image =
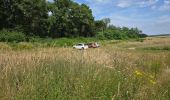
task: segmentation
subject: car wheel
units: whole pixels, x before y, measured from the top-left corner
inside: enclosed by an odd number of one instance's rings
[[[82,47],[82,51],[83,50],[86,48]]]

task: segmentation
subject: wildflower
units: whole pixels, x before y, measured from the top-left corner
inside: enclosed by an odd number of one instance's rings
[[[143,74],[139,71],[135,71],[135,74],[138,76],[143,76]]]
[[[149,78],[154,79],[154,76],[153,75],[149,75]]]
[[[151,84],[155,85],[157,83],[153,80],[149,80]]]

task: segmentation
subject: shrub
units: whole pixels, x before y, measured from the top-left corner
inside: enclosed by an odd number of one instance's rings
[[[0,43],[0,51],[1,49],[4,50],[10,50],[11,48],[11,46],[6,43]]]
[[[21,42],[19,43],[9,43],[9,46],[14,50],[19,50],[30,49],[34,49],[32,48],[36,47],[38,46],[34,46],[34,44],[26,42]]]
[[[116,40],[120,39],[124,39],[128,37],[127,36],[119,31],[117,30],[107,30],[103,32],[99,32],[96,37],[99,39],[103,40],[106,39],[111,39],[109,40],[113,39],[117,39]]]
[[[101,40],[105,40],[106,39],[103,33],[101,32],[99,32],[96,36],[97,39]]]
[[[17,45],[17,49],[32,49],[34,47],[33,44],[24,42],[22,42]]]
[[[15,31],[1,30],[0,33],[0,42],[20,42],[25,41],[26,37],[24,33]]]

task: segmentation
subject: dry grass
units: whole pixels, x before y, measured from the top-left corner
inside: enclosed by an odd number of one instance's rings
[[[131,41],[120,44],[119,46],[127,47],[128,48],[133,47],[138,48],[143,47],[141,48],[148,47],[153,47],[166,46],[170,46],[170,37],[163,37],[165,38],[159,37],[149,37],[145,38],[146,39],[142,42],[133,42],[135,41],[131,42]]]
[[[129,47],[134,46],[142,46],[167,45],[170,43],[169,38],[148,38],[143,42],[133,42],[114,44],[116,45],[110,44],[105,46],[97,49],[79,50],[75,50],[71,48],[44,48],[17,50],[8,49],[9,47],[5,44],[6,49],[0,49],[0,70],[1,68],[0,77],[0,99],[4,100],[19,99],[31,99],[35,100],[37,99],[41,100],[52,99],[95,99],[99,100],[108,99],[118,100],[127,99],[131,100],[132,99],[150,100],[161,99],[168,100],[170,97],[170,81],[169,77],[170,63],[170,52],[168,51],[151,52],[151,51],[145,52],[140,51],[142,50],[130,50],[121,48],[125,46]]]

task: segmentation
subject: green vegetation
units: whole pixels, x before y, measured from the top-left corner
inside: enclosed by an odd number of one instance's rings
[[[57,38],[66,37],[70,38],[79,37],[97,37],[100,39],[120,39],[137,38],[146,37],[146,35],[141,33],[143,32],[139,30],[140,29],[134,28],[130,29],[126,27],[120,28],[121,27],[116,27],[108,23],[112,22],[109,18],[105,18],[100,20],[95,21],[94,17],[93,17],[91,9],[86,5],[84,4],[79,4],[71,0],[54,0],[54,2],[47,2],[47,0],[21,0],[23,1],[17,0],[1,0],[0,3],[0,23],[1,21],[0,27],[2,39],[0,41],[6,41],[10,42],[17,41],[19,42],[22,41],[27,40],[31,37],[52,38]],[[9,34],[4,34],[3,30],[7,30],[7,32],[12,32]],[[22,39],[25,37],[20,34],[23,33],[26,37],[26,39]],[[19,36],[17,35],[21,35],[20,36],[21,40],[18,40]],[[16,40],[15,40],[14,36],[16,35]],[[10,35],[13,34],[15,35]]]
[[[82,37],[76,38],[56,38],[58,39],[47,38],[31,37],[25,37],[27,38],[23,38],[25,42],[17,41],[15,40],[17,39],[15,39],[11,41],[10,42],[6,40],[6,42],[2,42],[3,40],[1,41],[0,45],[0,49],[4,49],[8,48],[6,49],[10,48],[14,50],[19,49],[32,49],[39,48],[54,47],[71,47],[76,44],[79,43],[84,43],[97,42],[101,42],[102,44],[102,41],[97,40],[99,39],[93,38],[86,38]],[[26,40],[28,41],[25,41]]]
[[[142,31],[137,28],[119,27],[110,24],[111,21],[108,17],[100,20],[95,20],[89,7],[84,4],[79,4],[71,0],[54,0],[54,2],[47,2],[47,0],[0,0],[0,99],[5,100],[66,100],[70,99],[73,100],[169,100],[170,96],[170,49],[169,45],[170,41],[169,37],[159,38],[147,37],[147,35],[142,33]],[[72,44],[92,42],[99,42],[101,48],[82,50],[77,50],[72,48]]]
[[[12,31],[3,30],[1,31],[0,32],[0,42],[21,42],[26,40],[26,38],[25,34],[21,32],[14,31],[10,32]]]
[[[169,100],[170,96],[170,77],[169,79],[170,71],[170,52],[168,51],[148,52],[144,52],[138,49],[130,50],[122,48],[120,45],[130,46],[132,43],[141,46],[148,44],[153,45],[158,44],[153,41],[158,40],[158,38],[154,38],[156,39],[148,40],[147,39],[143,42],[139,42],[133,41],[125,42],[107,41],[111,44],[106,44],[100,48],[96,49],[81,50],[77,50],[70,48],[63,48],[59,47],[51,48],[52,47],[29,49],[31,44],[18,43],[22,48],[16,50],[12,50],[9,48],[4,49],[0,48],[0,68],[2,69],[0,75],[0,99],[5,100],[3,99],[11,100],[9,99],[24,100],[54,100],[66,100],[70,99],[77,100],[75,99],[84,100],[112,100],[110,99],[119,100],[163,100]],[[169,41],[169,38],[160,38],[159,43],[161,43],[164,41]],[[8,47],[4,42],[4,46]],[[164,45],[165,43],[161,44]]]
[[[97,38],[102,39],[107,39],[111,40],[115,39],[116,40],[120,40],[125,39],[123,40],[131,39],[135,39],[147,37],[145,34],[141,34],[140,32],[142,32],[136,28],[132,28],[130,29],[126,27],[120,28],[121,27],[116,27],[112,25],[111,25],[105,30],[107,31],[100,32],[97,34]]]

